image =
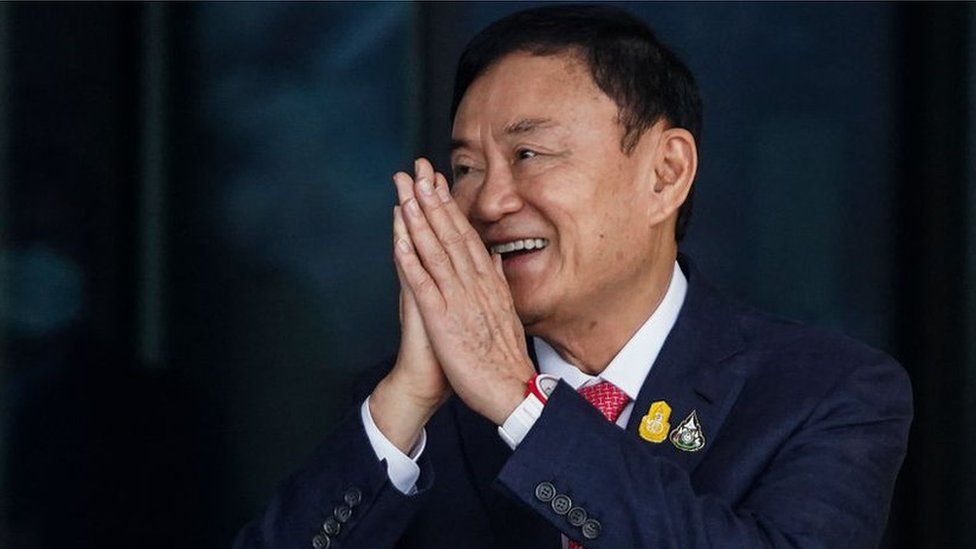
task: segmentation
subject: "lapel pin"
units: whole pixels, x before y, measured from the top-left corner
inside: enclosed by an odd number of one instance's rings
[[[657,401],[652,403],[647,413],[641,420],[639,427],[639,435],[644,439],[653,443],[661,443],[667,436],[670,426],[668,422],[672,408],[664,401]]]
[[[705,445],[705,439],[697,414],[697,410],[692,410],[689,416],[682,421],[670,434],[670,440],[677,448],[683,451],[694,452],[699,450]]]

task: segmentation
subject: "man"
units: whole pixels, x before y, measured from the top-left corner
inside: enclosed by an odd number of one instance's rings
[[[904,456],[911,411],[910,385],[902,369],[888,357],[854,342],[724,302],[676,249],[689,213],[701,112],[696,86],[688,70],[643,24],[616,8],[548,6],[521,12],[495,23],[472,40],[461,57],[455,88],[452,152],[453,186],[424,159],[417,160],[414,176],[395,174],[399,204],[394,210],[394,256],[401,282],[402,343],[395,363],[379,371],[357,391],[357,406],[307,464],[282,486],[266,514],[240,532],[238,547],[573,547],[873,547],[880,540],[897,471]]]

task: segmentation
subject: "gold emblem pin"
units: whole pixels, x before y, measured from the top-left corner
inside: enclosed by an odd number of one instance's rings
[[[705,438],[697,415],[697,411],[693,410],[689,416],[685,419],[671,432],[670,437],[671,442],[679,449],[684,451],[693,452],[700,450],[705,445]]]
[[[664,401],[657,401],[652,403],[647,413],[641,420],[639,428],[639,433],[642,438],[653,443],[661,443],[667,436],[670,426],[668,422],[670,416],[671,410],[670,406]]]

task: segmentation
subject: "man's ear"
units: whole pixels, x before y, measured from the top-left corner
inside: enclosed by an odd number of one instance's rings
[[[670,128],[662,131],[654,156],[653,163],[656,179],[653,189],[657,199],[656,216],[662,220],[675,213],[688,196],[696,174],[698,161],[697,146],[694,138],[690,132],[682,128]]]

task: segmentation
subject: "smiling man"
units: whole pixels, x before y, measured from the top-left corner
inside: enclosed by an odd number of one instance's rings
[[[358,405],[305,466],[282,486],[265,515],[240,532],[238,547],[598,548],[665,547],[875,547],[880,541],[911,418],[910,386],[902,369],[891,358],[848,339],[764,315],[721,299],[677,248],[688,219],[702,109],[691,73],[643,24],[616,8],[548,6],[518,13],[493,24],[472,40],[460,59],[455,89],[451,185],[422,158],[412,174],[395,174],[394,255],[401,284],[401,346],[396,360],[373,373],[356,392]]]

